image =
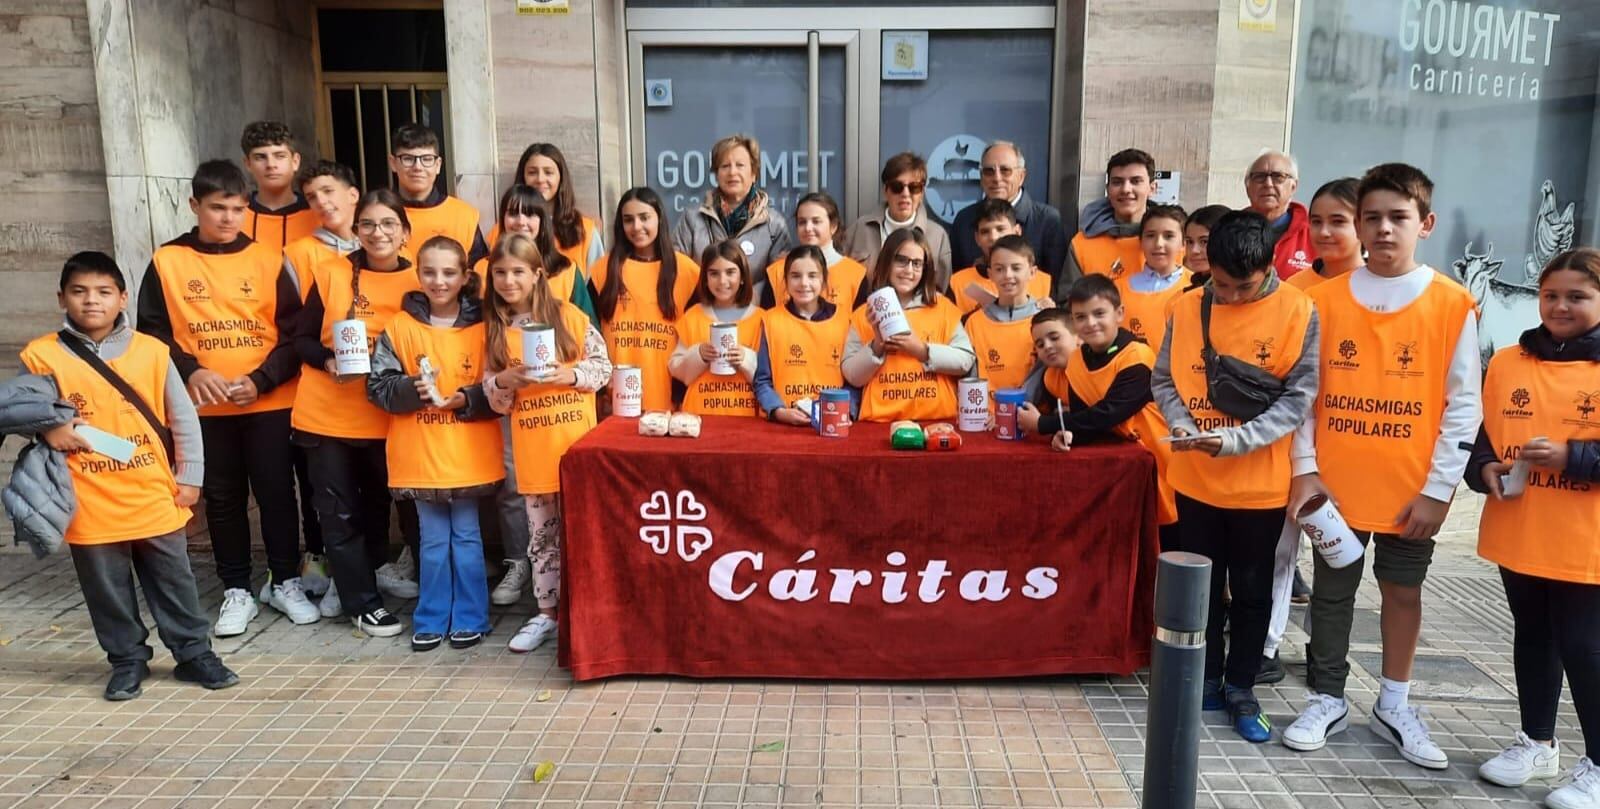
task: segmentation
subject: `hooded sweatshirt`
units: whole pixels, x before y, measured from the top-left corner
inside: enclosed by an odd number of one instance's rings
[[[1132,273],[1143,266],[1143,255],[1139,237],[1141,224],[1137,220],[1126,223],[1119,222],[1108,198],[1102,198],[1087,205],[1080,214],[1079,233],[1072,238],[1060,275],[1056,278],[1055,300],[1065,300],[1067,291],[1074,282],[1085,274],[1095,273],[1116,277],[1119,270]]]

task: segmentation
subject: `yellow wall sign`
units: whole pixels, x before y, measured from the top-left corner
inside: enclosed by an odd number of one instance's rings
[[[517,14],[522,15],[535,15],[566,14],[570,13],[570,0],[516,0]]]
[[[1277,0],[1239,0],[1238,26],[1240,30],[1258,32],[1275,32],[1277,28],[1278,4]]]

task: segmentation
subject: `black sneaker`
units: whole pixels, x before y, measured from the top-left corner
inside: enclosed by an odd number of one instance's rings
[[[142,661],[114,667],[103,696],[109,701],[125,701],[139,696],[142,692],[141,682],[149,673],[148,665]]]
[[[459,649],[465,649],[478,645],[482,640],[484,633],[475,631],[452,631],[449,636],[449,643],[452,648]]]
[[[175,678],[181,681],[196,683],[207,689],[215,690],[228,688],[241,682],[238,675],[226,667],[214,652],[206,652],[198,657],[177,665],[174,672]]]
[[[404,630],[399,619],[384,608],[380,607],[369,612],[360,614],[352,618],[353,624],[360,630],[373,637],[391,637],[399,635]]]
[[[414,633],[411,642],[411,649],[415,652],[423,652],[435,650],[440,646],[444,639],[443,635],[436,633]]]
[[[1254,680],[1255,684],[1273,684],[1283,681],[1286,676],[1286,672],[1277,654],[1270,657],[1263,657],[1257,674]]]

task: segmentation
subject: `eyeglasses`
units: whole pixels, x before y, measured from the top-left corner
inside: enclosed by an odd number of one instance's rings
[[[399,163],[404,167],[411,168],[419,164],[425,168],[432,168],[438,164],[441,158],[438,154],[395,154],[394,156]]]
[[[926,187],[926,183],[922,181],[907,183],[897,180],[887,183],[885,187],[893,194],[901,194],[908,190],[914,195],[922,194]]]
[[[381,221],[361,220],[356,225],[357,232],[363,235],[372,235],[380,230],[386,234],[391,235],[399,231],[401,224],[397,219],[386,219]]]
[[[1252,184],[1263,184],[1269,182],[1274,185],[1283,185],[1289,181],[1295,179],[1294,175],[1282,172],[1252,172],[1247,175],[1247,181]]]
[[[1021,168],[1012,166],[982,166],[980,170],[982,176],[987,177],[993,177],[997,176],[1007,178],[1012,176]]]
[[[926,262],[922,259],[917,259],[898,254],[893,257],[893,262],[895,267],[903,269],[923,270]]]

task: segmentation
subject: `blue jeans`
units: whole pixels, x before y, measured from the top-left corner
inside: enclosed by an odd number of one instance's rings
[[[413,616],[414,632],[446,634],[453,631],[487,632],[490,627],[488,616],[489,602],[476,498],[466,498],[445,502],[416,501],[420,527],[419,570],[419,598]]]

